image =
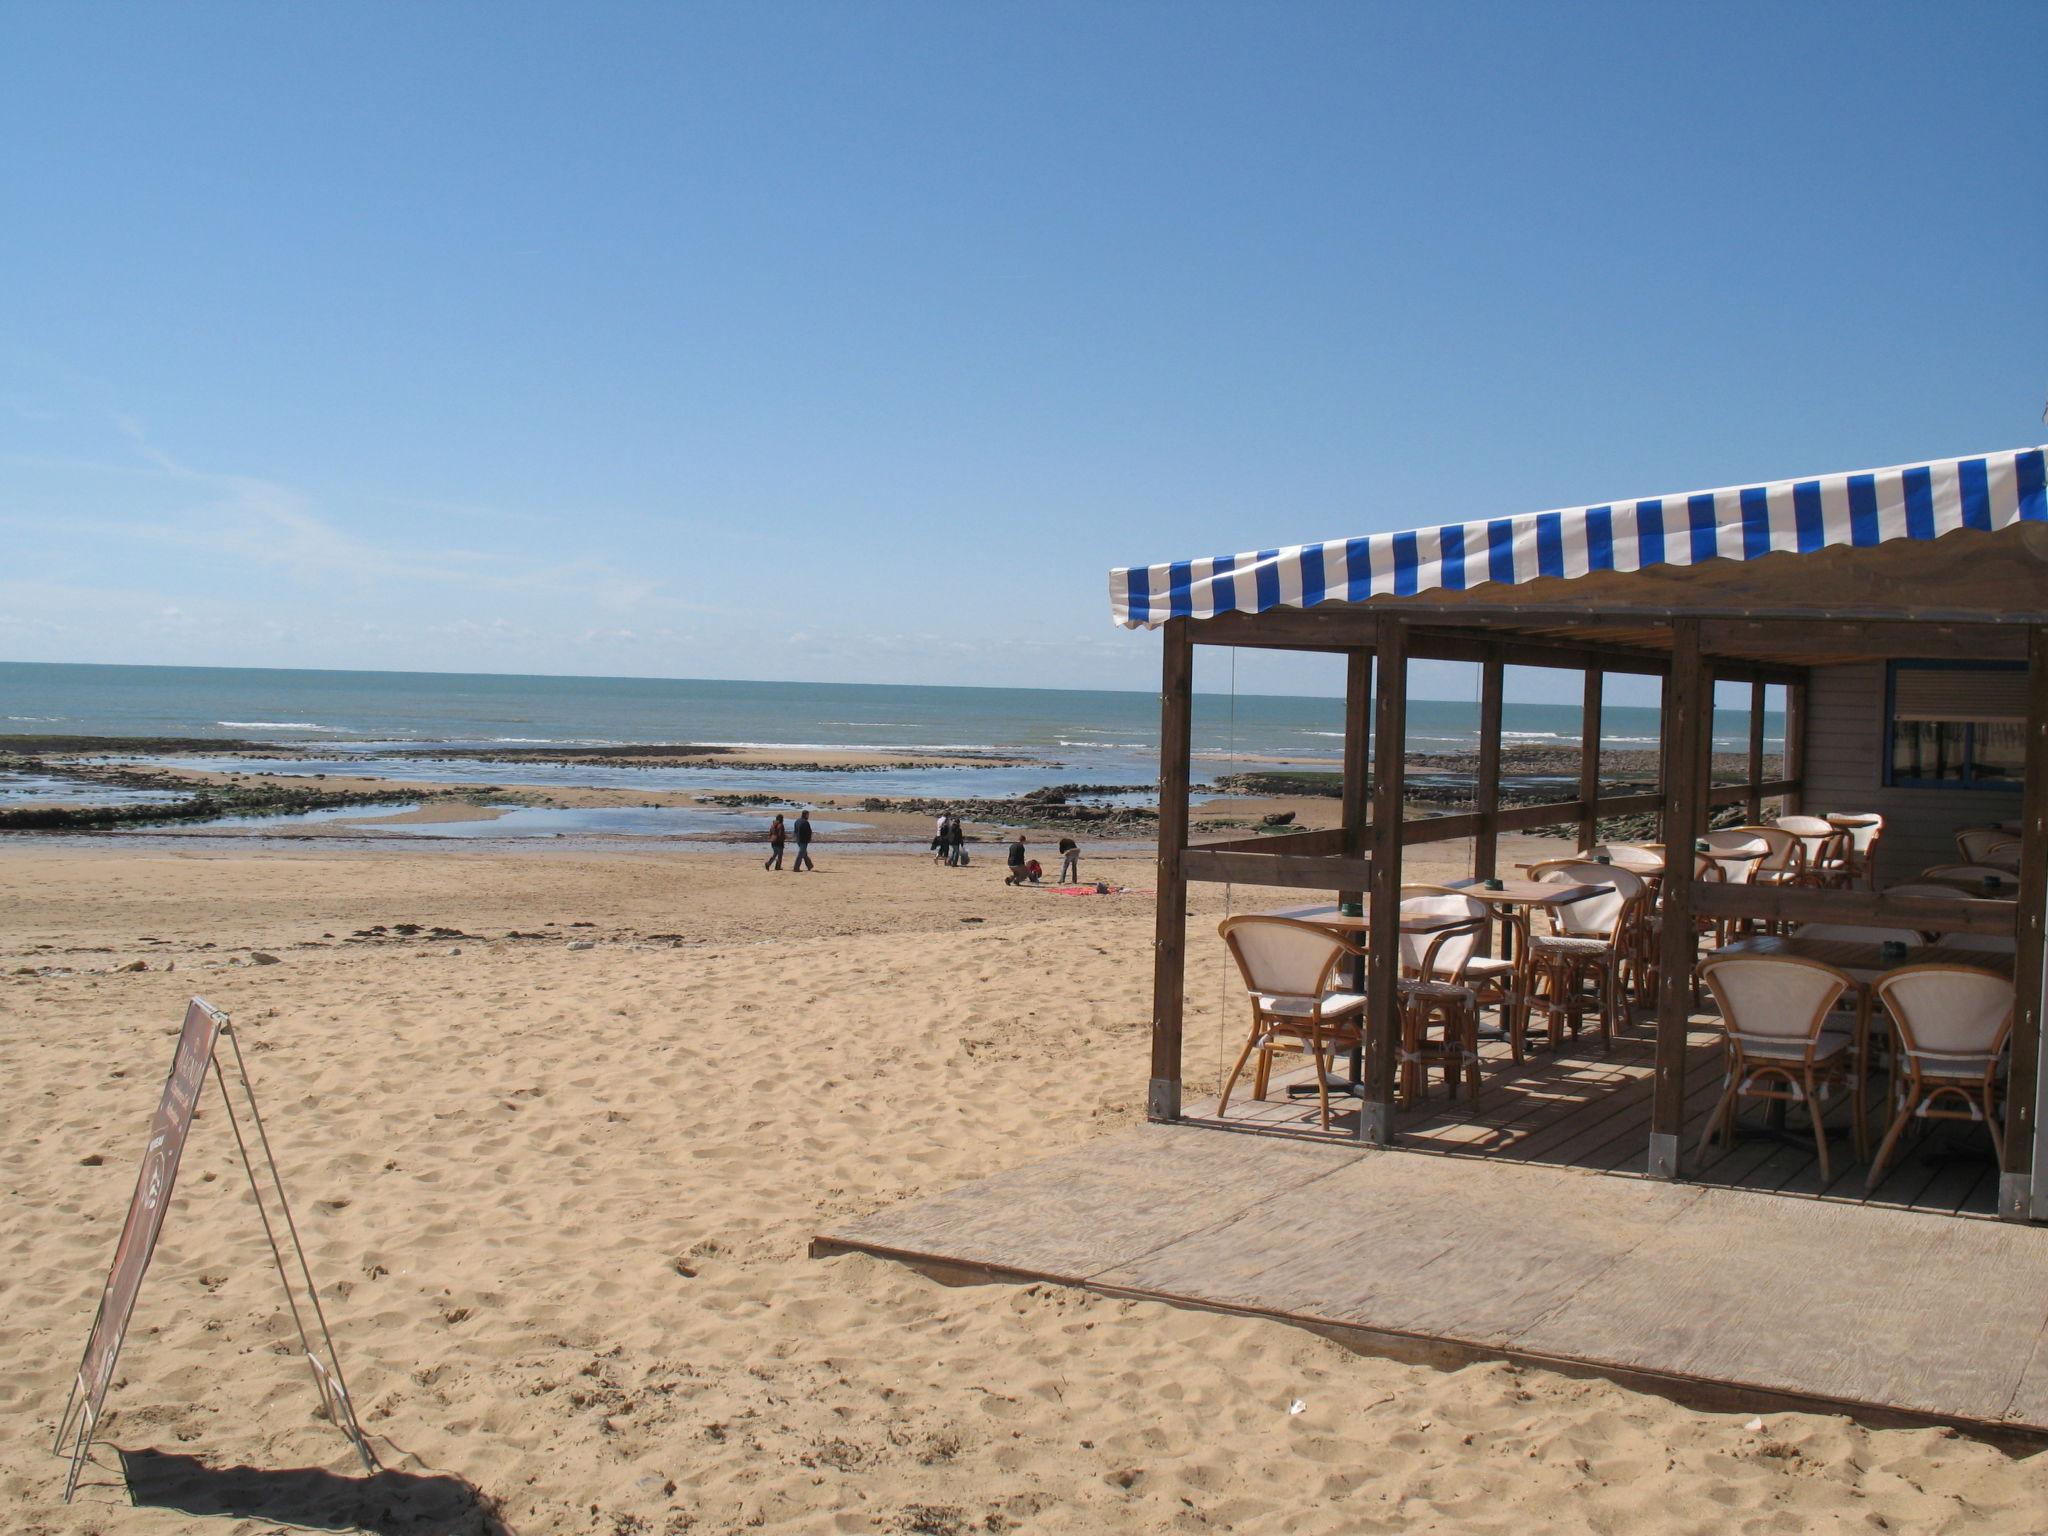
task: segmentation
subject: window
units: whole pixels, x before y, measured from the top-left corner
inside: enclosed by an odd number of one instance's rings
[[[2017,789],[2024,777],[2027,674],[2024,664],[1893,661],[1887,667],[1886,708],[1888,751],[1884,782],[1891,786]]]

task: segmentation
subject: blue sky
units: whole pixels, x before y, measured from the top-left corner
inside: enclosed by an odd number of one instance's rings
[[[2039,441],[2048,382],[2048,6],[2014,5],[420,5],[71,6],[0,4],[0,485],[0,658],[1125,687],[1155,683],[1156,641],[1108,626],[1109,566]],[[1247,654],[1241,689],[1319,690],[1327,670]]]

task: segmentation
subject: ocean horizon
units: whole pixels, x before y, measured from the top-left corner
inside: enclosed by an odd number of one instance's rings
[[[251,740],[294,748],[676,745],[994,753],[1029,756],[1153,753],[1157,743],[1157,697],[1152,691],[643,678],[561,675],[0,662],[0,736],[44,734]],[[1336,754],[1342,733],[1342,698],[1311,695],[1197,693],[1193,729],[1197,754],[1306,759]],[[1410,699],[1407,745],[1414,752],[1456,752],[1477,746],[1478,709],[1475,700]],[[1503,708],[1503,737],[1510,742],[1578,742],[1581,710],[1577,704],[1509,702]],[[1603,711],[1602,743],[1611,748],[1657,744],[1659,710],[1611,703]],[[1721,709],[1714,720],[1716,748],[1738,751],[1748,743],[1747,713]],[[1766,717],[1767,749],[1781,745],[1783,716]]]

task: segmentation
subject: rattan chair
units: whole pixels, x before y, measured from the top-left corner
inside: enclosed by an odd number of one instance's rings
[[[1849,860],[1853,883],[1862,885],[1868,889],[1876,889],[1876,849],[1884,831],[1885,817],[1875,812],[1853,813],[1834,812],[1826,815],[1824,819],[1849,835]]]
[[[1559,1048],[1565,1027],[1576,1037],[1581,1031],[1581,1015],[1591,1007],[1596,1009],[1604,1049],[1610,1049],[1616,1024],[1625,1009],[1625,987],[1639,950],[1647,888],[1639,877],[1615,865],[1572,859],[1541,862],[1530,869],[1530,877],[1539,882],[1609,886],[1608,892],[1549,909],[1554,932],[1530,938],[1530,994],[1526,1011],[1542,1010],[1546,1014],[1551,1049]]]
[[[1850,833],[1817,816],[1788,815],[1777,818],[1776,827],[1798,838],[1803,848],[1803,875],[1800,883],[1822,888],[1844,888],[1853,884],[1857,875],[1852,865]]]
[[[1892,1021],[1899,1065],[1891,1097],[1891,1122],[1869,1170],[1867,1186],[1876,1189],[1907,1125],[1913,1121],[1952,1120],[1984,1123],[2002,1172],[2005,1167],[2004,1133],[1995,1103],[2014,1014],[2014,985],[2002,975],[1965,966],[1930,964],[1897,970],[1877,980],[1874,991]]]
[[[1991,862],[1987,857],[1992,850],[2006,843],[2018,841],[2018,833],[2002,825],[1993,824],[1956,829],[1954,839],[1963,863],[1980,864]]]
[[[1275,1051],[1307,1050],[1315,1072],[1322,1129],[1329,1129],[1328,1070],[1334,1052],[1361,1043],[1364,996],[1330,985],[1338,964],[1360,952],[1328,928],[1288,918],[1248,915],[1227,919],[1218,929],[1239,969],[1251,1003],[1251,1029],[1226,1079],[1216,1112],[1223,1117],[1232,1090],[1248,1059],[1258,1053],[1253,1097],[1264,1100]]]
[[[1761,885],[1789,885],[1803,883],[1807,873],[1807,844],[1800,835],[1779,825],[1753,825],[1732,829],[1733,835],[1747,836],[1763,843],[1768,851],[1755,865],[1752,882]]]
[[[1724,1039],[1725,1073],[1723,1090],[1707,1120],[1698,1149],[1702,1157],[1717,1134],[1725,1145],[1732,1143],[1735,1112],[1743,1097],[1805,1106],[1809,1114],[1823,1184],[1833,1178],[1825,1120],[1827,1100],[1844,1091],[1851,1104],[1857,1155],[1861,1159],[1867,1146],[1860,1064],[1856,1059],[1853,1034],[1831,1015],[1836,1003],[1853,984],[1851,978],[1832,967],[1788,956],[1718,955],[1703,963],[1700,975],[1720,1006]]]

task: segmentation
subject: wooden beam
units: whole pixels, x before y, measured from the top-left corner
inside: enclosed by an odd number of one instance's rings
[[[1161,702],[1158,850],[1151,1062],[1146,1111],[1150,1120],[1168,1122],[1180,1119],[1183,1055],[1186,913],[1185,849],[1189,819],[1189,800],[1193,655],[1188,619],[1173,619],[1164,626]]]
[[[1449,626],[1427,629],[1411,629],[1411,659],[1482,662],[1489,653],[1498,653],[1506,664],[1573,670],[1597,669],[1638,675],[1661,676],[1669,662],[1661,652],[1630,646],[1579,643],[1537,637],[1501,638],[1498,632],[1464,631]]]
[[[1190,845],[1207,851],[1226,852],[1248,852],[1256,854],[1342,855],[1346,850],[1345,834],[1342,828],[1333,828],[1254,836]]]
[[[1784,796],[1787,814],[1802,814],[1804,801],[1805,738],[1807,707],[1807,680],[1803,677],[1786,685],[1785,734],[1783,758],[1783,776],[1790,786]]]
[[[1752,786],[1745,784],[1712,786],[1708,792],[1708,803],[1710,808],[1746,802],[1750,798]],[[1794,781],[1783,779],[1765,781],[1753,787],[1761,799],[1788,792],[1795,787]]]
[[[1397,983],[1400,965],[1399,903],[1401,883],[1408,656],[1406,623],[1383,619],[1376,656],[1378,676],[1373,728],[1374,768],[1369,947],[1367,986],[1366,1095],[1359,1118],[1359,1139],[1381,1145],[1391,1144],[1400,1030]]]
[[[1746,791],[1744,800],[1748,822],[1752,825],[1761,823],[1763,798],[1762,792],[1766,685],[1759,681],[1751,684]]]
[[[1870,927],[1902,928],[1926,932],[1962,932],[2009,936],[2015,932],[2017,905],[2013,902],[1983,899],[1897,896],[1866,890],[1833,890],[1704,882],[1694,886],[1693,909],[1696,915],[1847,924]]]
[[[1706,820],[1705,753],[1712,698],[1701,651],[1698,620],[1683,617],[1673,624],[1673,667],[1665,689],[1662,728],[1663,839],[1670,858],[1664,880],[1656,1047],[1648,1169],[1652,1177],[1677,1178],[1680,1172],[1680,1136],[1684,1126],[1685,1074],[1692,977],[1697,948],[1691,849]]]
[[[1328,856],[1274,854],[1193,846],[1181,850],[1181,864],[1185,880],[1208,883],[1232,883],[1320,890],[1340,894],[1345,890],[1370,888],[1371,863],[1369,859]]]
[[[1513,832],[1553,826],[1575,826],[1585,820],[1585,801],[1572,800],[1515,806],[1489,814],[1483,811],[1409,819],[1403,823],[1403,846],[1413,846],[1477,836],[1489,821],[1497,831]],[[1662,806],[1662,795],[1652,792],[1604,797],[1594,802],[1594,820],[1657,811]],[[1487,878],[1475,870],[1475,878]]]
[[[1361,858],[1365,852],[1364,839],[1370,805],[1370,742],[1373,652],[1357,648],[1347,654],[1342,780],[1341,851],[1350,858]],[[1339,903],[1363,901],[1363,886],[1339,891]]]
[[[1437,614],[1438,628],[1410,631],[1410,656],[1415,659],[1481,662],[1493,650],[1508,664],[1580,670],[1593,665],[1608,671],[1660,676],[1669,663],[1659,650],[1555,640],[1536,636],[1508,637],[1495,630],[1467,628],[1460,616]],[[1396,609],[1332,603],[1309,609],[1273,609],[1260,614],[1226,613],[1200,622],[1195,632],[1196,643],[1318,650],[1371,649],[1379,620]],[[1644,628],[1640,619],[1632,627]]]
[[[2032,1184],[2038,1173],[2035,1156],[2038,1131],[2036,1099],[2042,1052],[2044,968],[2044,945],[2048,940],[2043,908],[2048,906],[2048,625],[2030,627],[2026,769],[2022,801],[2022,850],[2016,939],[2015,1012],[2010,1056],[2005,1134],[2005,1167],[2001,1177],[1999,1211],[2007,1219],[2029,1220],[2033,1209]]]
[[[1479,731],[1479,754],[1475,802],[1480,820],[1475,831],[1473,876],[1483,879],[1495,876],[1498,851],[1498,815],[1504,675],[1504,665],[1497,648],[1489,647],[1481,662],[1481,678]]]
[[[1921,659],[2016,659],[2025,654],[2024,625],[1993,623],[1956,624],[1902,620],[1836,621],[1805,618],[1768,619],[1703,619],[1702,648],[1710,654],[1755,655],[1759,650],[1814,655],[1843,654],[1891,655]]]
[[[1579,789],[1581,808],[1578,825],[1578,848],[1590,848],[1596,840],[1597,809],[1602,730],[1603,674],[1597,667],[1585,671],[1582,698],[1581,754]]]

